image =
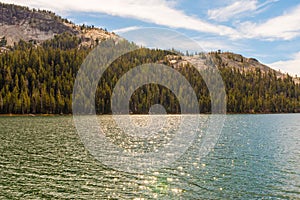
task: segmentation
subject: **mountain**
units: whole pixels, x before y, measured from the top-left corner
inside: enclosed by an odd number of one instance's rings
[[[72,96],[74,83],[78,70],[86,57],[96,45],[100,44],[105,39],[113,45],[108,51],[119,49],[134,45],[125,40],[117,40],[120,37],[103,29],[85,25],[79,26],[48,11],[42,11],[9,4],[0,4],[2,11],[0,33],[1,38],[0,45],[1,49],[0,56],[0,114],[38,114],[42,113],[51,114],[72,114]],[[138,65],[146,63],[162,63],[175,69],[187,79],[193,88],[198,98],[200,113],[211,113],[211,99],[208,88],[197,70],[188,63],[191,59],[200,64],[199,66],[209,73],[210,68],[202,59],[208,57],[219,70],[224,82],[227,96],[227,111],[231,113],[273,113],[300,112],[300,87],[298,79],[272,69],[253,58],[246,58],[238,54],[219,51],[188,56],[183,54],[158,49],[154,50],[141,48],[123,56],[115,61],[105,72],[99,82],[95,97],[96,112],[100,114],[111,114],[111,95],[119,79],[128,71]],[[166,109],[167,113],[180,113],[180,106],[177,98],[168,88],[153,84],[148,84],[136,90],[130,100],[129,105],[131,113],[148,113],[150,106],[156,104],[162,104]],[[85,95],[86,88],[83,87],[78,91]],[[174,84],[181,86],[179,81],[174,79]],[[82,104],[84,110],[86,105]],[[210,81],[214,81],[213,76]],[[140,80],[131,80],[135,82]]]
[[[68,33],[72,35],[75,35],[82,40],[82,45],[88,46],[89,45],[96,44],[96,41],[99,41],[110,38],[114,38],[118,37],[114,34],[102,29],[95,28],[92,26],[88,26],[84,25],[80,26],[74,24],[68,20],[62,18],[51,11],[31,9],[27,7],[19,6],[17,5],[0,3],[0,12],[1,10],[0,19],[0,36],[1,38],[5,37],[6,45],[12,46],[22,40],[29,42],[38,43],[38,44],[50,39],[53,39],[55,35],[58,35],[64,33]]]
[[[197,63],[197,58],[201,58],[203,55],[206,56],[209,54],[212,59],[214,63],[220,67],[227,67],[236,69],[242,72],[242,73],[249,72],[254,72],[258,70],[259,69],[261,73],[265,74],[271,71],[275,73],[277,78],[279,78],[283,79],[288,77],[289,75],[273,69],[270,67],[264,64],[259,62],[257,59],[253,58],[247,58],[239,54],[234,53],[230,52],[226,52],[216,51],[217,52],[201,53],[200,55],[190,56],[168,56],[164,59],[169,61],[168,62],[168,63],[174,65],[172,66],[176,68],[187,64],[187,60],[191,60],[191,56]],[[294,82],[298,84],[300,84],[300,79],[296,77],[292,77]],[[198,59],[199,62],[202,59]]]
[[[257,59],[253,58],[247,58],[242,56],[242,55],[229,52],[219,53],[221,52],[214,52],[215,58],[215,62],[219,65],[225,67],[229,67],[238,69],[244,72],[245,72],[249,71],[254,72],[259,68],[261,72],[265,74],[269,72],[269,71],[273,71],[276,75],[277,78],[279,78],[283,79],[288,77],[289,75],[273,69],[270,67],[264,64],[259,62]],[[300,79],[296,77],[293,77],[293,81],[298,84],[300,83]]]
[[[204,56],[207,57],[208,55],[212,58],[212,62],[221,67],[225,67],[234,68],[240,70],[244,72],[248,72],[250,71],[255,72],[259,68],[262,73],[266,73],[270,71],[274,71],[276,74],[277,78],[283,78],[287,76],[287,74],[282,73],[271,68],[259,62],[257,59],[253,58],[248,58],[241,56],[243,55],[233,53],[231,52],[210,52],[208,53],[200,53],[199,55],[187,56],[167,56],[166,59],[171,64],[176,68],[181,67],[187,64],[187,60],[189,60],[192,58],[197,61],[198,60],[200,61],[201,59],[197,59]],[[199,64],[203,65],[205,64],[201,63]]]

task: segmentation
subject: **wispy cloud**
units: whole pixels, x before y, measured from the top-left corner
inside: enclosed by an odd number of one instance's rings
[[[230,45],[225,43],[225,42],[218,40],[213,41],[201,40],[196,40],[199,46],[201,46],[205,52],[215,51],[220,49],[221,50],[229,51],[236,47],[234,47]]]
[[[47,8],[62,12],[70,11],[91,12],[98,12],[108,14],[114,16],[118,16],[137,19],[143,21],[174,28],[183,28],[212,34],[232,36],[237,34],[235,30],[227,26],[213,24],[206,22],[206,21],[186,14],[182,11],[174,8],[174,1],[166,0],[152,0],[142,1],[130,0],[126,1],[114,0],[91,0],[87,1],[75,0],[53,0],[49,1],[35,0],[28,1],[18,0],[4,0],[4,2],[11,3],[16,3],[32,7]]]
[[[208,10],[208,17],[211,19],[222,22],[230,20],[230,19],[238,17],[239,18],[244,15],[248,15],[252,13],[252,12],[256,14],[267,5],[272,2],[275,2],[279,0],[269,0],[261,4],[259,4],[258,0],[238,0],[229,5],[228,6],[215,9]]]
[[[203,37],[199,36],[201,37],[193,37],[192,39],[198,43],[198,45],[202,47],[204,51],[208,52],[213,51],[219,50],[226,51],[238,51],[242,48],[241,45],[236,42],[226,40],[216,37]]]
[[[128,32],[128,31],[132,31],[137,30],[142,28],[143,27],[135,26],[129,26],[131,27],[126,27],[118,29],[113,30],[112,32],[114,32],[118,34],[122,34]]]
[[[245,22],[240,24],[240,32],[242,32],[244,38],[258,38],[270,40],[274,40],[278,39],[285,40],[289,40],[297,37],[300,36],[300,5],[298,5],[298,6],[288,12],[287,12],[280,16],[270,19],[265,22],[261,23]]]
[[[202,52],[203,50],[201,46],[196,41],[181,33],[174,30],[165,28],[149,27],[141,27],[137,29],[131,29],[131,31],[129,26],[128,31],[124,32],[123,31],[120,35],[125,38],[131,42],[131,41],[139,45],[150,48],[156,48],[168,50],[173,48],[180,51],[185,52],[185,51],[194,52]]]
[[[291,75],[300,75],[300,52],[294,54],[290,60],[282,61],[275,62],[268,65],[275,69],[279,70],[279,68],[282,72],[289,73]]]
[[[238,49],[237,44],[230,43],[230,44],[225,41],[215,37],[189,37],[179,32],[175,31],[171,29],[152,27],[146,27],[130,26],[132,27],[127,27],[115,30],[114,31],[123,37],[139,45],[151,48],[171,49],[172,48],[179,50],[183,52],[187,51],[194,52],[202,52],[215,51],[219,49],[226,50],[224,51],[229,51],[234,49]]]
[[[232,4],[225,7],[220,8],[216,9],[208,10],[208,14],[209,18],[218,21],[227,21],[232,18],[243,13],[248,11],[252,11],[256,9],[257,5],[257,1],[255,0],[252,0],[248,1],[239,1],[235,2]]]

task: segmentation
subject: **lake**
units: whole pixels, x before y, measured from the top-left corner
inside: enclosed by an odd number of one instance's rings
[[[133,173],[118,171],[102,164],[91,155],[85,148],[75,130],[72,116],[50,117],[0,117],[0,199],[66,199],[70,198],[79,199],[155,199],[263,199],[300,199],[300,114],[275,114],[273,115],[227,115],[221,135],[214,149],[205,157],[199,160],[191,161],[195,152],[189,152],[187,156],[183,156],[179,159],[182,164],[146,173]],[[99,120],[105,122],[107,116],[99,116]],[[110,122],[105,125],[110,127]]]

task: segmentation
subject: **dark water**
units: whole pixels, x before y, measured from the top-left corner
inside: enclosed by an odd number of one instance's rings
[[[102,165],[87,152],[81,142],[74,128],[72,117],[0,117],[0,199],[109,199],[211,199],[300,199],[300,115],[290,114],[288,115],[228,115],[221,137],[214,150],[206,157],[197,162],[186,161],[182,158],[184,165],[144,174],[136,174],[116,171]],[[193,158],[193,152],[188,156]]]

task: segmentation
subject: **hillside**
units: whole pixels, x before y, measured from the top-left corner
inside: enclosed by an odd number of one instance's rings
[[[79,27],[66,19],[64,19],[52,12],[44,10],[28,9],[30,8],[9,4],[0,3],[0,12],[1,10],[0,21],[1,25],[0,28],[0,38],[5,37],[6,45],[1,46],[12,46],[22,40],[39,44],[47,40],[52,39],[57,35],[64,33],[69,33],[76,36],[82,40],[82,45],[86,46],[94,44],[99,40],[100,41],[109,38],[113,38],[118,37],[114,34],[110,33],[105,30],[87,26],[83,25]]]
[[[273,69],[259,62],[257,59],[253,58],[248,58],[244,57],[241,55],[230,52],[223,52],[225,53],[217,52],[211,52],[207,53],[200,53],[199,55],[187,56],[168,56],[164,59],[166,60],[176,68],[184,66],[189,62],[186,61],[192,58],[197,62],[198,61],[202,60],[197,58],[199,58],[210,55],[213,60],[213,64],[214,63],[220,67],[225,67],[234,68],[239,70],[243,72],[254,72],[258,69],[260,69],[262,73],[266,73],[272,70],[276,73],[277,78],[283,78],[287,76],[287,75]],[[205,65],[202,63],[200,63],[200,65]]]
[[[276,75],[277,78],[279,78],[283,79],[288,77],[288,74],[283,73],[279,71],[275,70],[264,64],[259,62],[257,59],[253,58],[247,58],[239,54],[237,54],[230,52],[222,52],[216,51],[218,52],[200,53],[199,55],[189,56],[168,56],[164,59],[170,64],[173,65],[174,68],[178,68],[184,66],[189,62],[186,61],[192,59],[197,62],[201,60],[200,58],[203,56],[207,56],[208,54],[212,57],[213,61],[217,66],[222,67],[226,67],[233,68],[238,70],[242,73],[250,72],[254,72],[258,70],[259,69],[262,74],[265,74],[269,72],[269,71],[273,71]],[[292,77],[294,82],[298,84],[300,83],[300,79],[296,77]],[[203,63],[199,63],[204,67],[205,67]],[[163,60],[159,62],[163,63]]]
[[[0,29],[1,45],[3,50],[0,54],[0,114],[38,114],[42,113],[49,114],[67,114],[72,113],[72,98],[73,86],[76,75],[83,61],[93,48],[104,40],[111,40],[111,44],[115,45],[112,50],[116,48],[124,48],[130,44],[125,40],[115,42],[118,36],[105,30],[83,25],[79,26],[48,11],[41,11],[13,5],[0,4],[3,12],[1,16],[2,25]],[[211,108],[210,95],[205,83],[197,70],[190,65],[188,61],[192,59],[200,64],[200,67],[207,71],[212,70],[204,63],[202,58],[211,57],[213,62],[219,69],[225,84],[227,96],[227,111],[231,113],[273,113],[300,112],[300,86],[297,79],[272,69],[253,58],[246,58],[241,55],[227,52],[219,52],[201,53],[197,55],[187,56],[162,50],[153,50],[142,48],[121,57],[115,61],[104,74],[98,85],[95,102],[98,114],[111,114],[111,95],[118,80],[127,72],[135,66],[145,63],[162,63],[177,70],[190,82],[199,100],[199,108],[202,113],[209,113]],[[180,113],[180,106],[177,99],[169,89],[159,85],[150,84],[140,88],[133,94],[129,104],[131,113],[148,113],[150,106],[158,103],[163,104],[168,113]],[[174,83],[180,85],[175,79]],[[86,88],[82,88],[83,93]]]
[[[11,113],[18,114],[38,113],[67,114],[72,113],[72,98],[73,86],[76,75],[83,61],[91,50],[90,48],[77,48],[76,37],[64,34],[36,47],[31,43],[21,43],[15,46],[13,50],[0,55],[0,113],[5,114]],[[225,66],[222,61],[218,67],[224,80],[227,96],[227,111],[231,113],[267,113],[300,112],[300,85],[295,83],[292,77],[287,75],[282,78],[278,77],[276,71],[266,68],[262,70],[255,65],[247,67],[254,70],[245,70],[241,68]],[[190,82],[199,100],[199,108],[202,113],[209,113],[211,106],[210,95],[205,83],[197,71],[184,60],[193,59],[201,59],[196,56],[190,57],[172,55],[167,51],[143,48],[123,56],[114,62],[104,74],[98,85],[95,102],[98,114],[111,114],[111,99],[112,92],[117,82],[124,74],[137,65],[150,62],[159,63],[163,62],[177,70]],[[168,113],[180,113],[180,106],[177,99],[169,89],[155,84],[151,84],[139,88],[132,96],[130,103],[130,110],[134,113],[147,113],[151,105],[159,103],[164,105]],[[122,40],[118,43],[114,43],[116,48],[125,48],[127,40]],[[205,70],[210,70],[206,65],[202,65]],[[216,57],[224,55],[212,53]],[[174,84],[181,86],[175,79]],[[85,88],[81,88],[84,94]]]

